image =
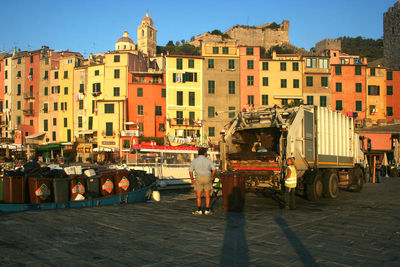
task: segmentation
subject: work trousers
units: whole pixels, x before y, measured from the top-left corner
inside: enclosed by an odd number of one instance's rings
[[[285,208],[295,209],[296,208],[295,197],[295,188],[293,188],[285,187]]]

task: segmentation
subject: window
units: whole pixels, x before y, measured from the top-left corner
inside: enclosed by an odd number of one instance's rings
[[[247,103],[250,107],[250,105],[254,105],[254,95],[248,95],[248,101],[247,102],[249,103]]]
[[[188,67],[190,68],[194,68],[194,60],[193,59],[189,59],[188,62]]]
[[[280,70],[282,71],[286,71],[286,62],[281,62],[280,65]]]
[[[58,102],[54,102],[54,111],[57,111],[58,109]]]
[[[163,123],[159,123],[159,127],[158,131],[163,132],[165,132],[165,124]]]
[[[307,96],[307,105],[313,105],[314,103],[314,96],[309,96],[311,95]]]
[[[338,75],[342,75],[342,71],[341,66],[335,66],[335,74]]]
[[[376,74],[376,69],[375,68],[371,68],[370,71],[370,76],[375,76]]]
[[[115,97],[120,96],[120,87],[115,87],[113,88],[114,92],[114,96],[117,96]]]
[[[21,110],[21,101],[17,101],[17,110]]]
[[[327,105],[327,97],[325,96],[320,96],[320,106],[322,107],[326,107]]]
[[[389,106],[387,106],[387,111],[386,109],[387,116],[393,116],[393,107]]]
[[[21,123],[21,116],[17,116],[17,125],[20,125]]]
[[[230,118],[234,118],[235,116],[235,112],[229,112],[228,118],[229,117]],[[234,111],[236,108],[233,106],[229,106],[229,108],[227,109]]]
[[[66,79],[68,78],[68,71],[64,71],[64,75],[63,78]]]
[[[195,112],[189,112],[189,123],[190,125],[194,125],[195,121]]]
[[[376,114],[376,106],[374,105],[370,105],[369,108],[369,114],[372,115]]]
[[[262,105],[268,105],[268,95],[262,95]]]
[[[166,88],[162,88],[161,91],[161,97],[164,98],[166,97]]]
[[[101,84],[99,83],[93,83],[92,88],[93,93],[97,93],[101,92]]]
[[[336,83],[336,92],[342,92],[342,83],[338,83],[340,82]]]
[[[229,48],[227,47],[223,47],[222,49],[222,53],[225,54],[229,54]]]
[[[180,69],[180,71],[183,67],[182,59],[178,58],[177,60],[176,58],[177,69]]]
[[[213,106],[208,106],[208,118],[214,118],[215,114],[215,107]]]
[[[235,63],[234,59],[229,59],[228,64],[228,68],[232,70],[233,69],[235,69]]]
[[[306,68],[317,68],[317,59],[315,58],[307,58],[306,61]]]
[[[362,83],[357,83],[355,84],[356,88],[356,92],[362,92]]]
[[[53,126],[56,126],[57,124],[57,118],[53,118]]]
[[[113,136],[113,123],[111,122],[106,122],[106,136]]]
[[[120,62],[120,55],[114,55],[114,62]]]
[[[306,85],[310,87],[314,86],[313,85],[313,77],[311,76],[307,76],[306,79]]]
[[[64,95],[68,95],[68,87],[64,87]]]
[[[80,84],[79,91],[79,93],[84,93],[84,84]]]
[[[321,87],[328,87],[328,77],[321,77]]]
[[[298,71],[299,69],[299,63],[298,62],[294,62],[293,61],[292,66],[293,71]]]
[[[387,86],[387,95],[393,95],[393,86]]]
[[[4,88],[4,93],[7,93],[8,91],[8,86],[6,84]]]
[[[84,101],[83,100],[79,100],[79,109],[82,110],[84,109]]]
[[[230,81],[228,82],[229,86],[229,94],[235,94],[235,81]]]
[[[355,75],[361,75],[361,66],[355,66]]]
[[[137,97],[143,97],[143,88],[139,87],[138,89],[137,87]]]
[[[247,76],[247,85],[249,86],[253,86],[254,84],[254,76]]]
[[[43,110],[44,113],[48,113],[48,103],[44,103]]]
[[[322,69],[328,69],[328,59],[319,59],[319,68]]]
[[[188,103],[189,101],[189,106],[195,106],[195,92],[189,92],[189,96]]]
[[[183,104],[183,91],[177,91],[177,105],[182,106]]]
[[[215,135],[215,127],[208,127],[208,136],[210,137],[214,137]]]
[[[219,54],[219,47],[213,47],[213,54]]]
[[[123,140],[123,148],[130,148],[130,140]]]
[[[246,55],[253,55],[254,53],[254,49],[251,47],[247,47],[246,50]]]
[[[8,72],[9,71],[5,70],[5,74],[3,75],[5,75],[5,79],[8,79]]]
[[[287,88],[287,80],[285,79],[281,79],[281,88]]]
[[[183,75],[183,82],[197,82],[197,73],[195,72],[185,72]]]
[[[213,67],[214,69],[214,59],[208,59],[208,68],[212,69]]]
[[[17,87],[17,94],[18,96],[21,95],[21,84],[18,84]]]
[[[182,125],[183,123],[183,111],[176,111],[176,119],[177,119],[176,121],[177,125]]]
[[[78,128],[82,128],[83,124],[82,116],[78,116]]]
[[[355,101],[355,110],[358,111],[362,111],[362,101]]]
[[[17,78],[19,78],[23,75],[21,75],[21,71],[18,71],[17,74]]]
[[[109,114],[115,113],[114,112],[114,104],[104,104],[104,113]]]
[[[155,116],[162,116],[162,106],[155,106]]]
[[[29,75],[31,75],[32,77],[33,73],[33,68],[30,68]],[[65,75],[65,74],[64,73],[64,75]]]
[[[268,86],[268,77],[263,77],[263,86]]]
[[[62,101],[60,105],[60,110],[64,110],[64,103]]]
[[[58,71],[55,71],[54,74],[54,79],[58,79]]]
[[[254,60],[247,60],[247,69],[254,69]]]
[[[142,105],[138,105],[137,108],[137,114],[142,116],[143,114],[144,116],[144,106]]]
[[[93,117],[88,117],[88,130],[94,129],[93,128]]]
[[[387,71],[387,79],[388,81],[391,80],[389,81],[393,80],[393,72],[391,71]]]
[[[215,94],[215,81],[213,80],[209,80],[208,83],[208,94]]]
[[[263,62],[262,65],[262,70],[269,70],[269,62]]]
[[[336,109],[337,111],[341,111],[343,109],[342,104],[342,100],[336,100]]]
[[[380,86],[373,85],[369,85],[368,88],[368,95],[380,95]]]
[[[95,70],[94,73],[95,76],[99,76],[99,70]]]
[[[120,78],[120,70],[118,69],[114,69],[114,78],[116,79]]]
[[[44,131],[48,131],[48,121],[46,118],[43,122],[43,129]]]
[[[288,99],[283,99],[281,100],[282,106],[284,106],[288,105]]]
[[[33,120],[30,120],[29,123],[30,126],[33,126]]]

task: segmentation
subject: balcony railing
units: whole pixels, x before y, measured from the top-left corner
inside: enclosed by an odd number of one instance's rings
[[[150,80],[146,81],[134,79],[132,79],[132,83],[137,84],[163,84],[163,80]]]
[[[168,120],[171,126],[177,126],[181,125],[184,126],[201,127],[201,122],[199,122],[193,119],[176,118],[172,118]]]
[[[24,99],[35,99],[35,96],[32,94],[24,94]]]
[[[30,109],[25,109],[27,110],[23,110],[23,114],[26,116],[34,116],[34,111]]]

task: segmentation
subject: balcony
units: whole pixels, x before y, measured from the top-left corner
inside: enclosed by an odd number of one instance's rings
[[[132,79],[132,83],[135,84],[163,84],[163,80],[162,79],[156,80],[146,80],[148,81],[144,80]]]
[[[25,94],[24,95],[24,99],[28,99],[26,100],[31,99],[35,99],[35,95],[34,97],[33,94],[29,94],[27,93]]]
[[[168,119],[168,123],[169,122],[171,126],[186,126],[197,127],[201,127],[201,121],[197,121],[193,119],[175,118],[170,118],[172,119]]]
[[[23,110],[24,117],[25,116],[34,116],[34,111],[30,109],[27,109]]]

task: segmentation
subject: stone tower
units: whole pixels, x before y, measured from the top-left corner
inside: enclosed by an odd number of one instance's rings
[[[400,1],[397,1],[392,8],[391,6],[388,11],[384,13],[383,19],[384,31],[383,41],[384,43],[384,61],[385,67],[390,68],[396,70],[400,70]]]
[[[142,20],[141,25],[137,28],[138,32],[137,36],[138,50],[145,54],[150,55],[148,56],[152,57],[156,56],[156,47],[157,43],[156,38],[157,31],[155,27],[153,25],[153,20],[149,17],[149,13],[146,13],[146,15]]]

